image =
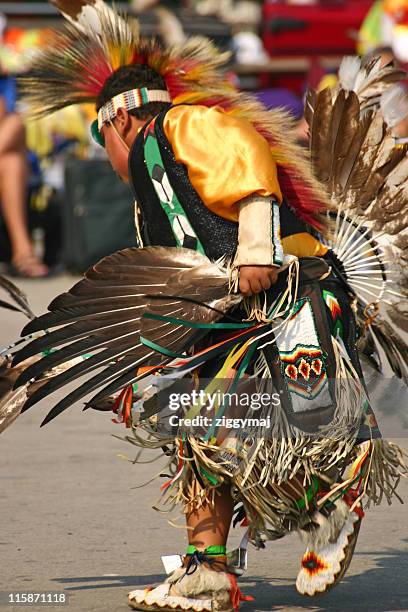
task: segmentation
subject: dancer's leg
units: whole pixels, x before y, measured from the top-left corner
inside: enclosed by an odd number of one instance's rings
[[[129,605],[133,608],[139,610],[149,610],[156,612],[161,609],[173,609],[203,610],[203,604],[221,612],[231,612],[238,609],[239,602],[242,597],[233,576],[227,573],[225,554],[215,554],[207,550],[207,557],[196,560],[193,556],[186,556],[184,567],[178,569],[168,578],[167,582],[152,590],[142,590],[138,589],[129,593]],[[225,485],[218,490],[212,503],[205,503],[198,509],[192,511],[187,514],[187,520],[189,544],[195,546],[198,551],[204,551],[211,546],[225,546],[231,522],[233,507],[233,502],[229,486]],[[189,565],[190,560],[195,566]]]
[[[187,514],[188,538],[189,544],[193,545],[199,550],[203,550],[210,546],[219,545],[226,545],[232,517],[234,503],[231,495],[230,486],[225,485],[216,492],[214,500],[214,504],[206,503],[201,507]]]

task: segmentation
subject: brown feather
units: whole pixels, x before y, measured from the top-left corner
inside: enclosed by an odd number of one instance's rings
[[[348,184],[350,183],[352,174],[355,168],[358,163],[362,145],[366,138],[371,124],[371,116],[366,116],[361,119],[357,128],[356,128],[349,147],[347,156],[343,160],[336,173],[337,179],[337,189],[336,194],[339,199],[341,197],[342,192],[346,192]]]
[[[408,295],[407,293],[405,300],[402,300],[398,303],[392,306],[387,308],[387,313],[395,325],[406,333],[408,333]]]
[[[332,104],[332,95],[330,89],[327,88],[317,94],[312,123],[310,124],[310,148],[312,165],[316,178],[324,184],[328,181],[330,174],[331,160],[327,152],[332,148],[329,141],[331,133],[330,128],[331,124]]]
[[[5,290],[15,303],[17,305],[17,309],[27,316],[27,318],[33,318],[35,316],[30,307],[26,296],[16,285],[6,278],[0,274],[0,287]]]
[[[148,363],[152,356],[160,363],[164,358],[151,350],[140,341],[140,328],[144,337],[178,354],[183,352],[198,339],[208,333],[208,329],[189,328],[177,322],[144,318],[143,314],[151,313],[188,321],[210,323],[219,319],[227,310],[241,301],[242,296],[229,294],[228,274],[226,269],[191,250],[178,248],[148,247],[144,249],[126,249],[101,260],[86,273],[84,278],[67,293],[52,302],[51,312],[35,320],[26,327],[25,332],[40,331],[45,326],[58,328],[35,339],[17,352],[14,358],[13,376],[8,381],[6,404],[13,400],[8,391],[15,385],[17,390],[29,383],[28,398],[23,409],[27,409],[59,388],[85,375],[87,379],[55,406],[46,418],[46,422],[92,391],[97,391],[96,398],[103,397],[105,387],[110,394],[133,379],[139,366]],[[126,308],[116,307],[128,299]],[[92,353],[86,360],[81,357],[86,353]],[[46,356],[39,357],[43,351],[47,352]]]
[[[351,58],[343,63],[341,76],[334,105],[329,95],[318,94],[317,100],[310,96],[309,120],[311,124],[311,157],[318,177],[324,180],[334,207],[353,215],[355,219],[354,228],[359,221],[363,224],[362,233],[366,228],[381,235],[376,240],[390,263],[383,265],[379,260],[377,270],[372,260],[365,269],[363,258],[357,259],[365,249],[381,258],[381,253],[370,240],[369,235],[364,247],[357,230],[347,230],[340,222],[337,226],[340,230],[334,245],[341,257],[348,259],[351,276],[355,272],[355,289],[358,297],[361,286],[371,289],[370,299],[375,299],[377,285],[379,294],[395,304],[388,309],[393,322],[405,330],[404,317],[406,310],[397,296],[392,291],[403,294],[408,287],[408,157],[406,148],[396,148],[393,135],[386,125],[379,109],[379,97],[404,75],[392,65],[381,68],[378,59],[363,63]],[[404,370],[404,365],[398,366],[398,359],[403,362],[408,351],[406,344],[402,338],[392,335],[393,330],[377,321],[377,335],[395,371]],[[319,117],[330,121],[330,130],[319,131]],[[342,83],[355,93],[347,97]],[[360,297],[366,305],[367,292]],[[390,267],[394,275],[387,275]],[[357,246],[353,249],[353,237]],[[384,273],[388,284],[384,284]]]
[[[358,98],[352,91],[342,103],[341,115],[337,126],[333,126],[337,131],[333,135],[333,147],[330,183],[328,187],[331,192],[337,193],[341,193],[342,190],[340,178],[342,168],[345,161],[349,155],[349,151],[353,143],[353,138],[359,126],[360,110]]]
[[[19,415],[24,404],[27,398],[27,386],[23,385],[14,390],[14,384],[21,373],[27,366],[32,364],[40,358],[35,357],[16,368],[12,367],[12,359],[10,356],[0,357],[0,433],[2,432],[14,422]]]
[[[309,127],[309,130],[313,122],[314,112],[317,100],[317,95],[315,91],[310,89],[306,94],[304,110],[304,117]]]
[[[370,327],[381,345],[393,370],[396,375],[404,380],[405,384],[408,384],[408,353],[406,344],[399,334],[395,332],[390,324],[386,320],[381,317],[377,317]]]

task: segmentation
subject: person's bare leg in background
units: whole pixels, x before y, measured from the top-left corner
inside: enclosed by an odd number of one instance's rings
[[[29,234],[26,213],[27,181],[27,159],[25,141],[25,132],[23,124],[19,116],[14,113],[5,115],[4,106],[0,104],[0,202],[1,210],[11,243],[12,257],[12,263],[17,273],[29,277],[42,277],[48,273],[48,268],[34,255],[31,239]]]

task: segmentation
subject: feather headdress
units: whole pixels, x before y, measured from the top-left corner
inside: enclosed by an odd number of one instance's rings
[[[279,180],[282,191],[300,218],[320,231],[324,230],[326,219],[327,198],[325,190],[313,176],[308,155],[296,142],[295,124],[289,115],[279,110],[268,111],[250,95],[237,92],[228,82],[222,69],[229,55],[218,51],[211,42],[200,37],[193,37],[182,45],[163,48],[156,39],[140,37],[138,22],[133,18],[119,14],[99,0],[68,2],[53,0],[71,22],[64,29],[56,33],[48,48],[38,53],[27,76],[23,77],[22,88],[33,114],[39,116],[47,114],[69,105],[96,101],[108,77],[121,67],[136,63],[145,64],[162,76],[173,104],[197,104],[220,107],[226,112],[249,121],[269,143],[277,163]],[[84,8],[93,12],[84,16]],[[65,5],[69,5],[69,14]]]
[[[95,27],[95,19],[88,21],[89,27],[85,27],[85,22],[71,22],[59,31],[55,31],[49,46],[38,52],[27,75],[21,78],[23,94],[26,98],[34,115],[46,115],[67,106],[85,102],[95,103],[108,78],[121,67],[136,64],[146,65],[162,76],[172,100],[177,103],[180,96],[194,92],[210,91],[214,88],[222,92],[233,90],[226,82],[224,74],[219,69],[228,58],[228,54],[219,52],[210,41],[199,38],[192,38],[183,45],[164,49],[155,38],[140,37],[138,21],[134,18],[120,14],[112,9],[103,11],[100,7],[93,9],[98,18],[99,27]]]

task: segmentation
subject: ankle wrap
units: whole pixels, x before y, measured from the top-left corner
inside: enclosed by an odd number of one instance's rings
[[[186,555],[192,555],[197,552],[203,553],[208,556],[226,556],[226,545],[213,545],[206,548],[202,551],[198,551],[194,545],[189,545],[187,548]]]

